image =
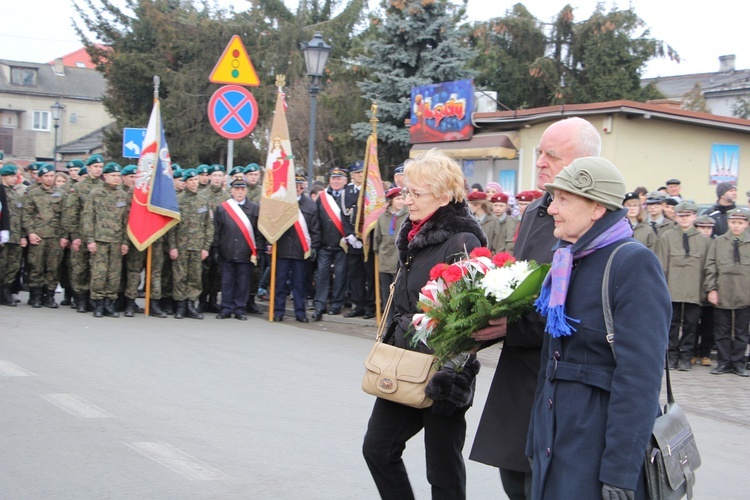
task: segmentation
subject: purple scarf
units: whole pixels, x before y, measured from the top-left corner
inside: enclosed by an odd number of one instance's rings
[[[573,262],[615,242],[632,236],[633,232],[627,219],[623,218],[602,233],[575,253],[571,252],[571,246],[558,248],[554,254],[550,270],[543,283],[540,295],[535,303],[537,311],[543,316],[547,317],[545,331],[555,338],[571,335],[576,330],[569,322],[580,323],[579,319],[570,318],[566,315],[565,306]]]

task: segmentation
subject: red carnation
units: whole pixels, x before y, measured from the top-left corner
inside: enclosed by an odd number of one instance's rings
[[[486,247],[478,247],[474,249],[473,249],[468,257],[473,258],[484,257],[491,258],[492,256],[490,249]]]
[[[437,280],[448,266],[448,264],[444,263],[439,263],[433,267],[430,271],[429,278],[430,276],[430,280]]]
[[[492,259],[493,263],[498,267],[502,267],[507,264],[512,264],[516,262],[516,260],[510,253],[504,252],[500,252],[495,255]]]
[[[457,281],[462,278],[466,270],[466,269],[461,266],[453,264],[449,266],[443,271],[441,276],[445,282],[449,285]]]

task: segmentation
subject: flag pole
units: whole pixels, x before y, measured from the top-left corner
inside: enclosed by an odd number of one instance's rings
[[[149,245],[147,251],[146,262],[145,285],[145,294],[144,315],[149,318],[150,309],[151,287],[152,252],[152,245]],[[158,102],[160,79],[159,75],[154,75],[153,79],[154,89],[154,103]]]

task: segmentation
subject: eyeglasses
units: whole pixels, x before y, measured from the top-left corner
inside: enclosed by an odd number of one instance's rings
[[[413,200],[418,200],[425,196],[431,195],[433,193],[421,193],[414,191],[412,191],[407,188],[402,188],[401,193],[404,197],[409,196],[411,196]]]

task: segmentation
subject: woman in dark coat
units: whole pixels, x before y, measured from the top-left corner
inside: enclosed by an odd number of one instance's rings
[[[659,400],[671,314],[671,303],[665,280],[656,256],[631,237],[632,231],[621,205],[625,190],[624,180],[613,164],[602,158],[579,158],[568,165],[546,188],[555,196],[548,209],[555,221],[555,236],[559,239],[550,272],[537,302],[538,309],[547,319],[541,366],[527,442],[527,454],[532,460],[533,499],[621,499],[646,498],[645,483],[641,473],[647,444],[659,409]],[[604,271],[610,255],[620,246],[610,270],[608,287],[615,334],[612,346],[607,341],[601,291]]]
[[[402,225],[396,243],[398,249],[400,270],[394,290],[394,319],[384,341],[402,348],[431,352],[424,344],[414,346],[411,340],[413,333],[412,316],[420,311],[417,307],[419,292],[429,279],[429,272],[437,264],[454,262],[475,248],[487,244],[485,235],[467,208],[463,177],[460,167],[452,160],[435,149],[405,163],[405,205],[410,215]],[[402,457],[407,441],[424,428],[428,480],[432,487],[432,499],[464,499],[466,475],[462,454],[466,431],[465,414],[471,403],[458,406],[449,400],[436,400],[430,408],[417,409],[378,398],[374,404],[363,446],[363,454],[382,499],[410,499],[414,498]],[[472,387],[479,364],[473,355],[460,373]],[[447,373],[441,370],[434,379]]]

